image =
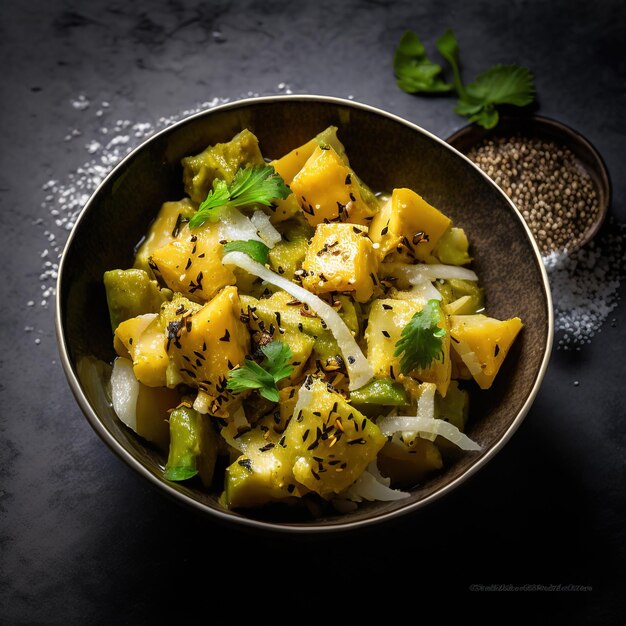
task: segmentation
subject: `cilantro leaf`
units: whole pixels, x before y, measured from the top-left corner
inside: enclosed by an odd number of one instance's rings
[[[394,69],[398,86],[407,93],[442,93],[449,92],[453,86],[445,82],[440,75],[442,71],[441,66],[431,62],[428,58],[424,47],[416,34],[411,31],[406,31],[402,37],[394,54]]]
[[[225,253],[236,251],[244,252],[254,260],[264,265],[268,262],[269,252],[269,247],[260,241],[254,240],[249,240],[245,241],[241,240],[235,240],[225,244],[224,249]]]
[[[273,402],[279,402],[279,393],[276,383],[292,373],[294,367],[288,363],[293,355],[290,346],[282,342],[275,340],[260,348],[264,356],[261,364],[246,358],[243,366],[230,371],[227,385],[228,389],[238,392],[248,389],[258,389],[261,396]]]
[[[220,213],[219,209],[227,204],[230,198],[230,194],[226,182],[220,179],[213,180],[213,188],[208,194],[206,199],[199,205],[198,209],[189,222],[189,228],[196,228],[201,226],[207,221],[218,222]]]
[[[465,90],[461,78],[458,58],[459,52],[459,46],[453,31],[449,28],[436,42],[437,49],[441,55],[452,67],[454,80],[454,87],[459,96],[465,95]]]
[[[225,206],[239,207],[254,204],[268,206],[277,200],[285,198],[292,192],[270,164],[259,166],[247,166],[237,171],[230,185],[227,185],[225,181],[217,179],[213,181],[213,187],[189,222],[190,228],[194,229],[200,227],[207,221],[215,222],[219,220],[220,209]]]
[[[531,103],[534,98],[535,88],[531,71],[527,68],[516,65],[496,65],[476,77],[475,81],[466,87],[466,92],[470,101],[481,101],[487,104],[508,104],[522,107]]]
[[[431,298],[421,310],[414,315],[402,332],[395,349],[394,356],[402,355],[400,364],[402,373],[407,374],[417,367],[422,369],[429,367],[433,359],[439,359],[442,352],[442,339],[447,332],[438,326],[441,319],[441,311],[439,301]]]
[[[293,370],[293,366],[288,363],[293,355],[289,345],[275,340],[260,348],[265,357],[261,364],[273,377],[276,382],[290,375]]]
[[[428,59],[423,45],[415,33],[408,31],[404,34],[395,52],[394,67],[398,86],[405,91],[411,93],[443,93],[453,90],[457,93],[459,99],[454,111],[458,114],[488,129],[495,127],[499,120],[498,105],[526,106],[533,102],[535,95],[534,77],[528,68],[515,65],[497,65],[477,76],[474,82],[465,87],[461,77],[459,59],[459,46],[453,31],[449,29],[436,42],[437,50],[452,68],[453,76],[453,85],[446,83],[441,76],[442,68]]]
[[[292,192],[281,177],[277,174],[272,165],[264,165],[244,168],[237,171],[229,188],[232,206],[243,206],[251,204],[261,204],[268,207],[275,199],[284,199]]]
[[[466,87],[455,108],[456,113],[463,116],[487,129],[495,127],[499,120],[499,114],[496,105],[508,104],[522,107],[531,103],[534,99],[535,89],[532,73],[527,68],[515,65],[497,65],[477,76],[474,82]]]

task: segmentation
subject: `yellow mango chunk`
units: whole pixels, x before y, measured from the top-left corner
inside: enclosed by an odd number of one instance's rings
[[[149,387],[167,386],[166,374],[169,361],[166,349],[166,338],[158,314],[145,314],[125,321],[118,325],[115,331],[114,347],[120,356],[129,356],[133,362],[133,369],[135,376],[139,382]]]
[[[339,140],[337,136],[338,127],[334,126],[329,126],[315,137],[282,157],[271,162],[275,170],[282,178],[289,185],[311,156],[318,146],[325,145],[329,146],[334,149],[338,155],[346,165],[349,165],[343,144]]]
[[[426,261],[442,236],[451,224],[451,220],[424,200],[421,196],[409,189],[400,188],[393,190],[391,200],[385,203],[373,220],[370,227],[370,237],[374,242],[379,243],[379,254],[382,258],[391,252],[396,252],[398,261],[411,262],[415,260]]]
[[[302,485],[324,497],[330,497],[350,486],[376,457],[386,440],[376,425],[348,403],[342,395],[328,389],[327,384],[316,378],[310,385],[311,397],[298,415],[294,415],[284,433],[284,451],[292,456],[294,478]]]
[[[463,362],[475,380],[482,389],[490,388],[512,344],[523,326],[521,320],[517,317],[502,321],[479,314],[474,315],[456,315],[450,316],[450,331],[453,349],[461,358]]]
[[[282,177],[286,184],[290,185],[294,178],[303,167],[318,146],[323,145],[330,145],[347,164],[347,159],[345,155],[345,149],[337,137],[337,127],[330,126],[308,142],[291,151],[279,159],[274,160],[270,163],[278,174]],[[301,212],[300,205],[295,195],[291,194],[288,198],[275,201],[276,208],[270,207],[269,213],[271,222],[275,224],[286,220]]]
[[[420,301],[412,300],[377,299],[372,304],[365,336],[367,343],[367,354],[368,360],[374,368],[376,377],[403,380],[404,376],[401,372],[401,356],[394,356],[395,349],[402,332],[414,315],[422,309],[423,305]],[[450,343],[447,319],[445,315],[441,315],[439,327],[446,330],[446,335],[442,337],[442,354],[440,359],[433,360],[428,368],[421,369],[417,368],[408,373],[408,376],[422,382],[434,383],[441,396],[446,396],[451,376]]]
[[[182,219],[189,219],[195,212],[196,207],[189,198],[185,198],[179,201],[165,202],[162,206],[156,218],[150,227],[144,240],[138,250],[135,259],[134,268],[145,270],[150,276],[154,276],[149,264],[149,258],[154,251],[164,246],[174,240],[177,231],[177,227]]]
[[[397,433],[385,445],[380,452],[377,461],[378,467],[382,475],[390,478],[393,486],[413,486],[432,472],[443,468],[443,462],[441,454],[437,446],[432,442],[414,435],[407,436]]]
[[[293,180],[290,186],[303,211],[308,222],[313,226],[325,222],[347,222],[359,224],[367,224],[377,210],[363,199],[360,186],[352,170],[330,146],[317,147]]]
[[[283,179],[288,186],[292,182],[294,178],[302,168],[318,146],[318,141],[314,138],[303,145],[296,148],[282,157],[271,162],[275,170]]]
[[[136,408],[136,432],[147,440],[156,444],[160,449],[167,451],[169,444],[169,436],[168,411],[176,407],[180,401],[180,395],[177,390],[164,387],[149,387],[140,384]]]
[[[303,278],[302,283],[307,290],[317,294],[333,292],[354,292],[355,299],[360,302],[366,302],[372,295],[377,281],[378,261],[371,241],[367,236],[367,229],[353,224],[334,223],[332,224],[319,224],[309,246],[302,266],[306,273]]]
[[[169,288],[184,295],[195,302],[207,302],[223,287],[235,284],[236,279],[231,267],[222,264],[223,245],[219,243],[218,225],[213,223],[205,223],[201,228],[191,231],[186,223],[181,229],[179,236],[170,243],[154,251],[149,259],[153,270],[160,275]]]
[[[279,444],[281,435],[271,429],[263,430],[258,426],[238,437],[238,443],[243,449],[243,453],[225,470],[225,485],[222,501],[229,508],[233,509],[263,505],[269,502],[283,500],[289,497],[299,497],[308,490],[296,484],[292,471],[293,460],[290,451]]]
[[[209,407],[211,413],[217,415],[224,414],[225,403],[231,399],[226,387],[228,373],[236,366],[242,364],[250,348],[249,334],[246,327],[240,320],[240,303],[236,287],[227,287],[198,311],[184,318],[178,325],[175,335],[169,342],[169,352],[182,377],[183,382],[202,391],[210,398]],[[174,334],[168,330],[168,338]]]

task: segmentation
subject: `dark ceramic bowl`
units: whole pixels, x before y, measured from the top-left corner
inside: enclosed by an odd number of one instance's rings
[[[606,217],[611,201],[612,189],[608,170],[600,154],[588,139],[575,130],[559,121],[537,115],[503,117],[496,128],[488,130],[474,124],[470,124],[460,129],[447,138],[447,142],[464,154],[468,154],[470,150],[488,138],[519,135],[553,142],[566,147],[571,151],[578,165],[585,170],[591,179],[596,191],[598,202],[598,211],[589,227],[583,232],[576,232],[574,240],[567,250],[571,252],[585,245],[594,238],[599,231]]]
[[[340,530],[382,522],[420,508],[452,491],[491,459],[502,448],[520,424],[532,404],[546,370],[553,338],[553,315],[547,277],[536,245],[519,212],[498,187],[466,158],[443,141],[408,121],[368,106],[334,98],[311,96],[278,96],[239,101],[192,116],[156,134],[127,156],[110,174],[87,203],[70,236],[60,265],[57,298],[57,330],[60,354],[73,393],[94,430],[120,458],[162,492],[214,518],[251,527],[295,532]],[[474,395],[468,434],[482,445],[482,452],[465,454],[439,474],[412,490],[410,498],[397,502],[363,504],[354,512],[305,520],[287,517],[284,511],[272,519],[257,511],[231,512],[218,504],[219,491],[209,492],[196,485],[166,482],[162,476],[163,456],[123,426],[114,413],[107,395],[107,369],[114,356],[102,276],[107,269],[131,267],[134,248],[163,202],[183,196],[180,161],[183,156],[197,153],[210,144],[226,141],[246,126],[258,136],[264,155],[279,156],[308,140],[329,125],[337,125],[355,171],[374,189],[413,188],[465,229],[472,243],[475,268],[485,288],[489,314],[500,319],[520,315],[525,325],[491,390]]]

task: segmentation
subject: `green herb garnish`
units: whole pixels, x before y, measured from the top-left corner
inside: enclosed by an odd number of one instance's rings
[[[446,333],[445,329],[439,327],[441,312],[439,301],[435,299],[430,299],[420,312],[415,313],[407,325],[402,331],[400,339],[396,343],[396,348],[393,356],[399,356],[403,353],[400,364],[402,373],[407,374],[417,367],[423,369],[429,367],[432,361],[439,358],[442,353],[442,339]]]
[[[268,262],[269,252],[269,247],[260,241],[254,240],[249,240],[245,241],[241,240],[237,240],[226,243],[224,247],[224,252],[226,253],[236,251],[243,252],[253,259],[255,261],[264,265]]]
[[[427,58],[424,46],[415,33],[408,31],[403,35],[395,52],[394,66],[398,87],[409,93],[444,93],[455,91],[459,99],[454,110],[458,115],[463,116],[487,129],[495,127],[499,120],[498,105],[526,106],[532,103],[535,97],[535,89],[533,76],[529,69],[516,65],[497,65],[478,75],[473,83],[465,86],[462,81],[459,64],[459,47],[453,31],[449,30],[437,40],[437,50],[452,68],[453,76],[453,84],[446,83],[441,74],[442,68]]]
[[[408,31],[403,35],[395,52],[394,61],[394,69],[397,79],[397,85],[407,93],[437,93],[448,92],[452,90],[452,85],[447,84],[440,75],[443,67],[430,61],[427,56],[423,45],[415,33]]]
[[[273,402],[279,402],[279,393],[276,383],[291,374],[294,368],[288,363],[293,355],[290,346],[280,341],[274,340],[260,348],[265,357],[260,364],[246,358],[243,366],[230,372],[227,386],[231,391],[239,392],[248,389],[258,389],[261,396]]]
[[[201,226],[207,221],[215,222],[219,220],[221,209],[226,206],[239,207],[257,204],[269,206],[276,200],[285,198],[292,192],[270,164],[260,166],[248,166],[237,171],[230,185],[223,180],[215,179],[211,190],[189,222],[189,226],[193,229]]]

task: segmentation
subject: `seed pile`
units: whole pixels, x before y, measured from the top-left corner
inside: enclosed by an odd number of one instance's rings
[[[569,250],[581,242],[599,213],[599,203],[593,181],[568,148],[549,141],[516,135],[511,137],[504,136],[486,140],[470,151],[467,156],[499,185],[521,211],[533,234],[543,255]]]

